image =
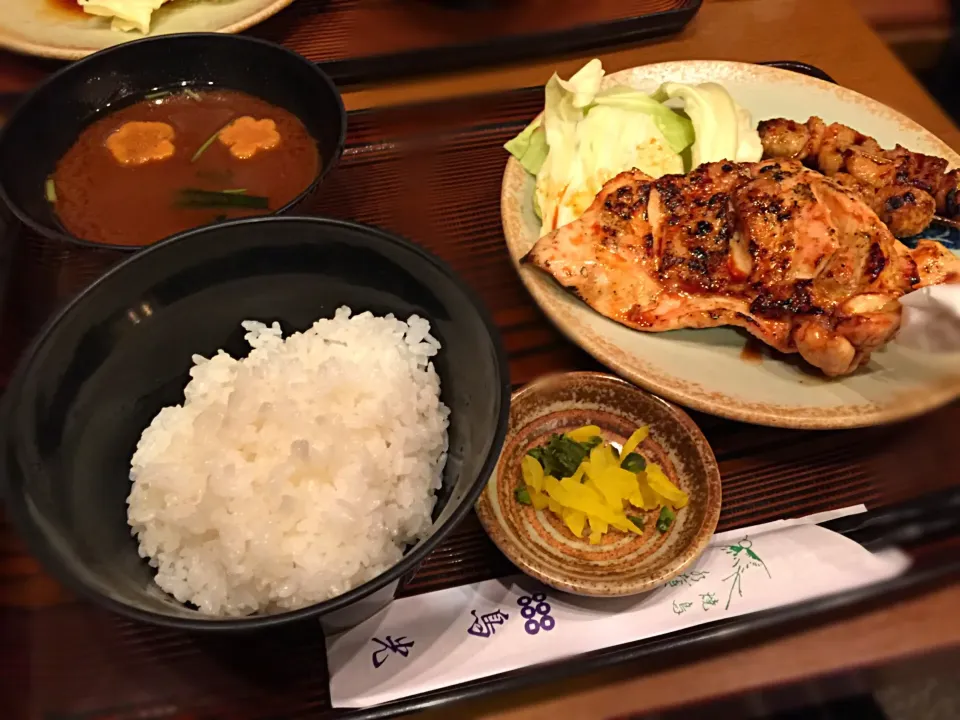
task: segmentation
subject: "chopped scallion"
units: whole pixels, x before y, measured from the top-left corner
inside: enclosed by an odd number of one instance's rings
[[[201,145],[191,158],[191,163],[196,162],[202,155],[213,143],[219,135],[230,123],[229,122],[220,128]]]
[[[201,96],[195,91],[189,88],[185,88],[182,92],[190,98],[197,101],[201,100]]]
[[[48,202],[52,203],[56,203],[57,199],[55,183],[54,179],[52,177],[48,177],[45,182],[45,196]]]
[[[644,457],[636,452],[631,452],[622,460],[621,465],[622,468],[634,473],[638,473],[644,471],[646,467],[646,462]]]
[[[268,197],[188,188],[179,191],[177,204],[182,207],[207,208],[230,208],[269,209],[269,201]]]
[[[676,517],[676,516],[672,509],[666,506],[662,506],[656,525],[658,532],[662,534],[668,531]]]

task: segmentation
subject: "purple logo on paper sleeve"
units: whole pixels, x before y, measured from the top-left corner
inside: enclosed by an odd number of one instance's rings
[[[478,617],[476,610],[470,611],[474,618],[472,625],[468,628],[467,632],[472,635],[485,638],[495,634],[496,629],[495,625],[503,625],[510,616],[497,609],[496,611],[484,614]]]
[[[382,666],[391,653],[400,655],[405,658],[409,655],[410,649],[415,645],[413,640],[407,640],[406,636],[402,636],[395,639],[388,635],[382,640],[374,637],[372,641],[381,647],[372,653],[372,659],[373,667],[376,669]]]
[[[521,616],[525,619],[524,628],[529,635],[536,635],[541,631],[550,632],[556,625],[555,618],[550,615],[551,609],[544,593],[535,593],[528,596],[522,596],[516,602],[521,608]]]

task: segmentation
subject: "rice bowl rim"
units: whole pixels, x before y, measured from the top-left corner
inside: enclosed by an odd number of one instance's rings
[[[477,477],[457,508],[429,537],[413,546],[400,561],[372,579],[330,599],[294,610],[237,617],[198,616],[194,618],[184,618],[140,609],[102,594],[79,579],[36,523],[25,493],[14,493],[5,473],[0,473],[0,493],[19,536],[45,569],[71,591],[125,617],[173,629],[210,632],[224,632],[262,629],[326,614],[340,610],[374,593],[418,568],[424,559],[472,510],[496,464],[506,435],[511,393],[508,362],[500,333],[485,303],[452,269],[446,262],[408,239],[376,227],[350,221],[312,216],[256,216],[187,230],[149,246],[119,263],[85,288],[47,321],[18,361],[0,403],[0,467],[9,467],[8,457],[15,456],[21,429],[9,422],[13,409],[18,406],[23,384],[30,374],[34,358],[68,316],[102,285],[109,282],[135,264],[150,261],[153,255],[186,242],[196,235],[250,225],[307,224],[357,231],[396,246],[430,264],[450,279],[476,312],[484,326],[493,349],[500,378],[499,407],[493,436]]]

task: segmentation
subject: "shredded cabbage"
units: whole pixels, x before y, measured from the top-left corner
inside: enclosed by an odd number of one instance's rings
[[[537,174],[545,161],[548,151],[545,133],[538,118],[529,125],[518,135],[504,145],[505,149],[518,160],[527,172],[533,175]]]
[[[506,144],[506,148],[536,180],[533,207],[541,222],[541,236],[582,216],[606,182],[622,172],[635,168],[653,177],[688,171],[702,163],[719,161],[754,162],[762,157],[762,146],[750,113],[736,103],[727,90],[715,82],[690,85],[666,82],[652,96],[623,84],[600,90],[604,74],[601,62],[594,58],[567,81],[554,74],[545,87],[544,114]]]
[[[691,151],[692,166],[695,167],[703,163],[727,160],[738,162],[756,162],[762,158],[762,147],[758,132],[749,112],[737,104],[727,90],[717,83],[705,83],[692,85],[668,82],[661,85],[654,97],[664,102],[675,100],[682,102],[682,109],[691,120],[695,131],[695,138]]]
[[[537,175],[534,209],[542,220],[541,235],[577,219],[589,206],[605,183],[623,171],[636,168],[654,177],[684,171],[681,152],[694,141],[694,133],[690,120],[642,92],[625,86],[599,90],[605,73],[599,60],[593,59],[567,81],[554,74],[546,86],[544,114],[504,146],[530,174]]]

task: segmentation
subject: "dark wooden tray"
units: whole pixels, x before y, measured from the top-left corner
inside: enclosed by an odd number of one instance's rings
[[[907,575],[879,587],[704,626],[652,640],[612,648],[563,663],[506,674],[365,711],[337,712],[329,707],[323,635],[316,622],[253,636],[207,637],[154,628],[117,617],[69,597],[36,565],[5,526],[0,533],[0,594],[5,628],[0,661],[21,705],[7,709],[7,717],[82,718],[203,718],[246,719],[385,717],[627,661],[663,668],[671,663],[772,634],[933,582],[958,569],[960,544],[948,530],[944,539],[924,539],[911,550],[917,563]],[[597,367],[591,359],[561,336],[527,295],[511,264],[500,229],[499,192],[506,155],[501,146],[542,108],[542,89],[531,89],[422,106],[358,112],[351,116],[347,151],[311,211],[383,226],[413,239],[445,258],[487,302],[505,338],[513,383],[518,386],[546,372]],[[960,476],[944,471],[956,441],[960,403],[905,425],[851,431],[805,432],[749,426],[694,413],[716,453],[722,474],[724,499],[719,531],[863,502],[872,508],[897,508],[904,525],[917,515],[906,503],[933,491],[955,488]],[[471,516],[430,556],[401,590],[407,596],[515,573]],[[20,294],[9,299],[7,325],[21,315],[31,295],[26,276],[62,289],[61,301],[76,289],[81,276],[63,277],[56,250],[48,247],[39,266],[20,251],[12,275]],[[877,541],[869,528],[852,522],[837,528],[855,538]],[[0,345],[16,345],[7,333]]]
[[[600,48],[678,32],[693,18],[703,0],[472,0],[299,0],[288,9],[254,29],[252,34],[283,44],[314,61],[321,62],[334,79],[343,82],[368,82],[397,76],[457,69]]]

